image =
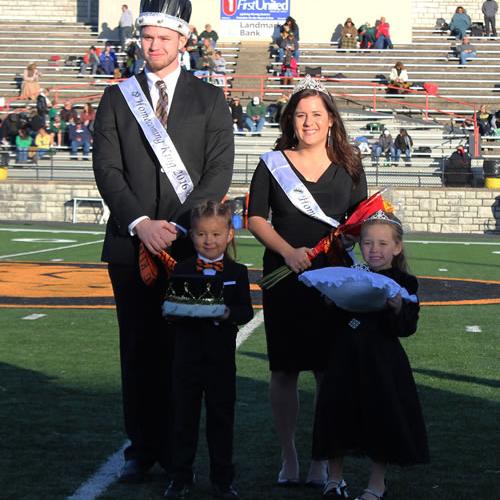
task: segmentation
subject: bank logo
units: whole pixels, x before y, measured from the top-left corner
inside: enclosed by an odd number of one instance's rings
[[[238,6],[238,0],[221,0],[222,2],[222,10],[224,15],[228,16],[232,16],[236,13]]]

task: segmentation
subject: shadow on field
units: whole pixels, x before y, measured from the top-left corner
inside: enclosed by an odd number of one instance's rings
[[[443,379],[482,385],[496,388],[500,388],[500,380],[488,379],[484,378],[465,375],[461,375],[437,370],[421,368],[415,368],[412,372]]]
[[[65,498],[84,479],[94,473],[97,466],[125,440],[121,430],[121,410],[120,395],[82,391],[60,385],[57,378],[47,376],[42,373],[17,367],[6,363],[0,363],[0,439],[2,451],[0,455],[0,481],[2,492],[0,496],[4,499],[38,500],[42,498]]]

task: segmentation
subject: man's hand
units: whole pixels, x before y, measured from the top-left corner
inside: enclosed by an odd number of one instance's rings
[[[170,246],[177,236],[177,230],[174,225],[164,220],[158,220],[144,219],[135,226],[136,234],[146,247],[152,254],[157,255],[163,250]]]

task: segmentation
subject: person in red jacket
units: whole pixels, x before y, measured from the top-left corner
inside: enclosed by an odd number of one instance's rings
[[[390,25],[386,21],[386,17],[381,17],[376,27],[376,41],[374,45],[374,49],[388,49],[386,48],[392,49],[393,45],[390,36]]]

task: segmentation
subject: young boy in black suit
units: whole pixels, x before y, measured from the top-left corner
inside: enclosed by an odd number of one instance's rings
[[[237,499],[238,495],[232,486],[234,471],[232,460],[236,374],[235,357],[237,326],[249,322],[253,316],[247,268],[227,256],[227,249],[234,239],[230,207],[214,201],[209,201],[194,208],[191,217],[191,237],[198,256],[177,263],[171,279],[185,279],[188,288],[203,274],[223,281],[223,303],[217,317],[193,317],[186,315],[173,318],[175,341],[173,369],[173,394],[175,410],[173,452],[174,478],[164,494],[168,498],[185,498],[193,483],[193,464],[196,452],[202,399],[205,398],[207,437],[210,459],[210,478],[215,496],[224,499]]]

